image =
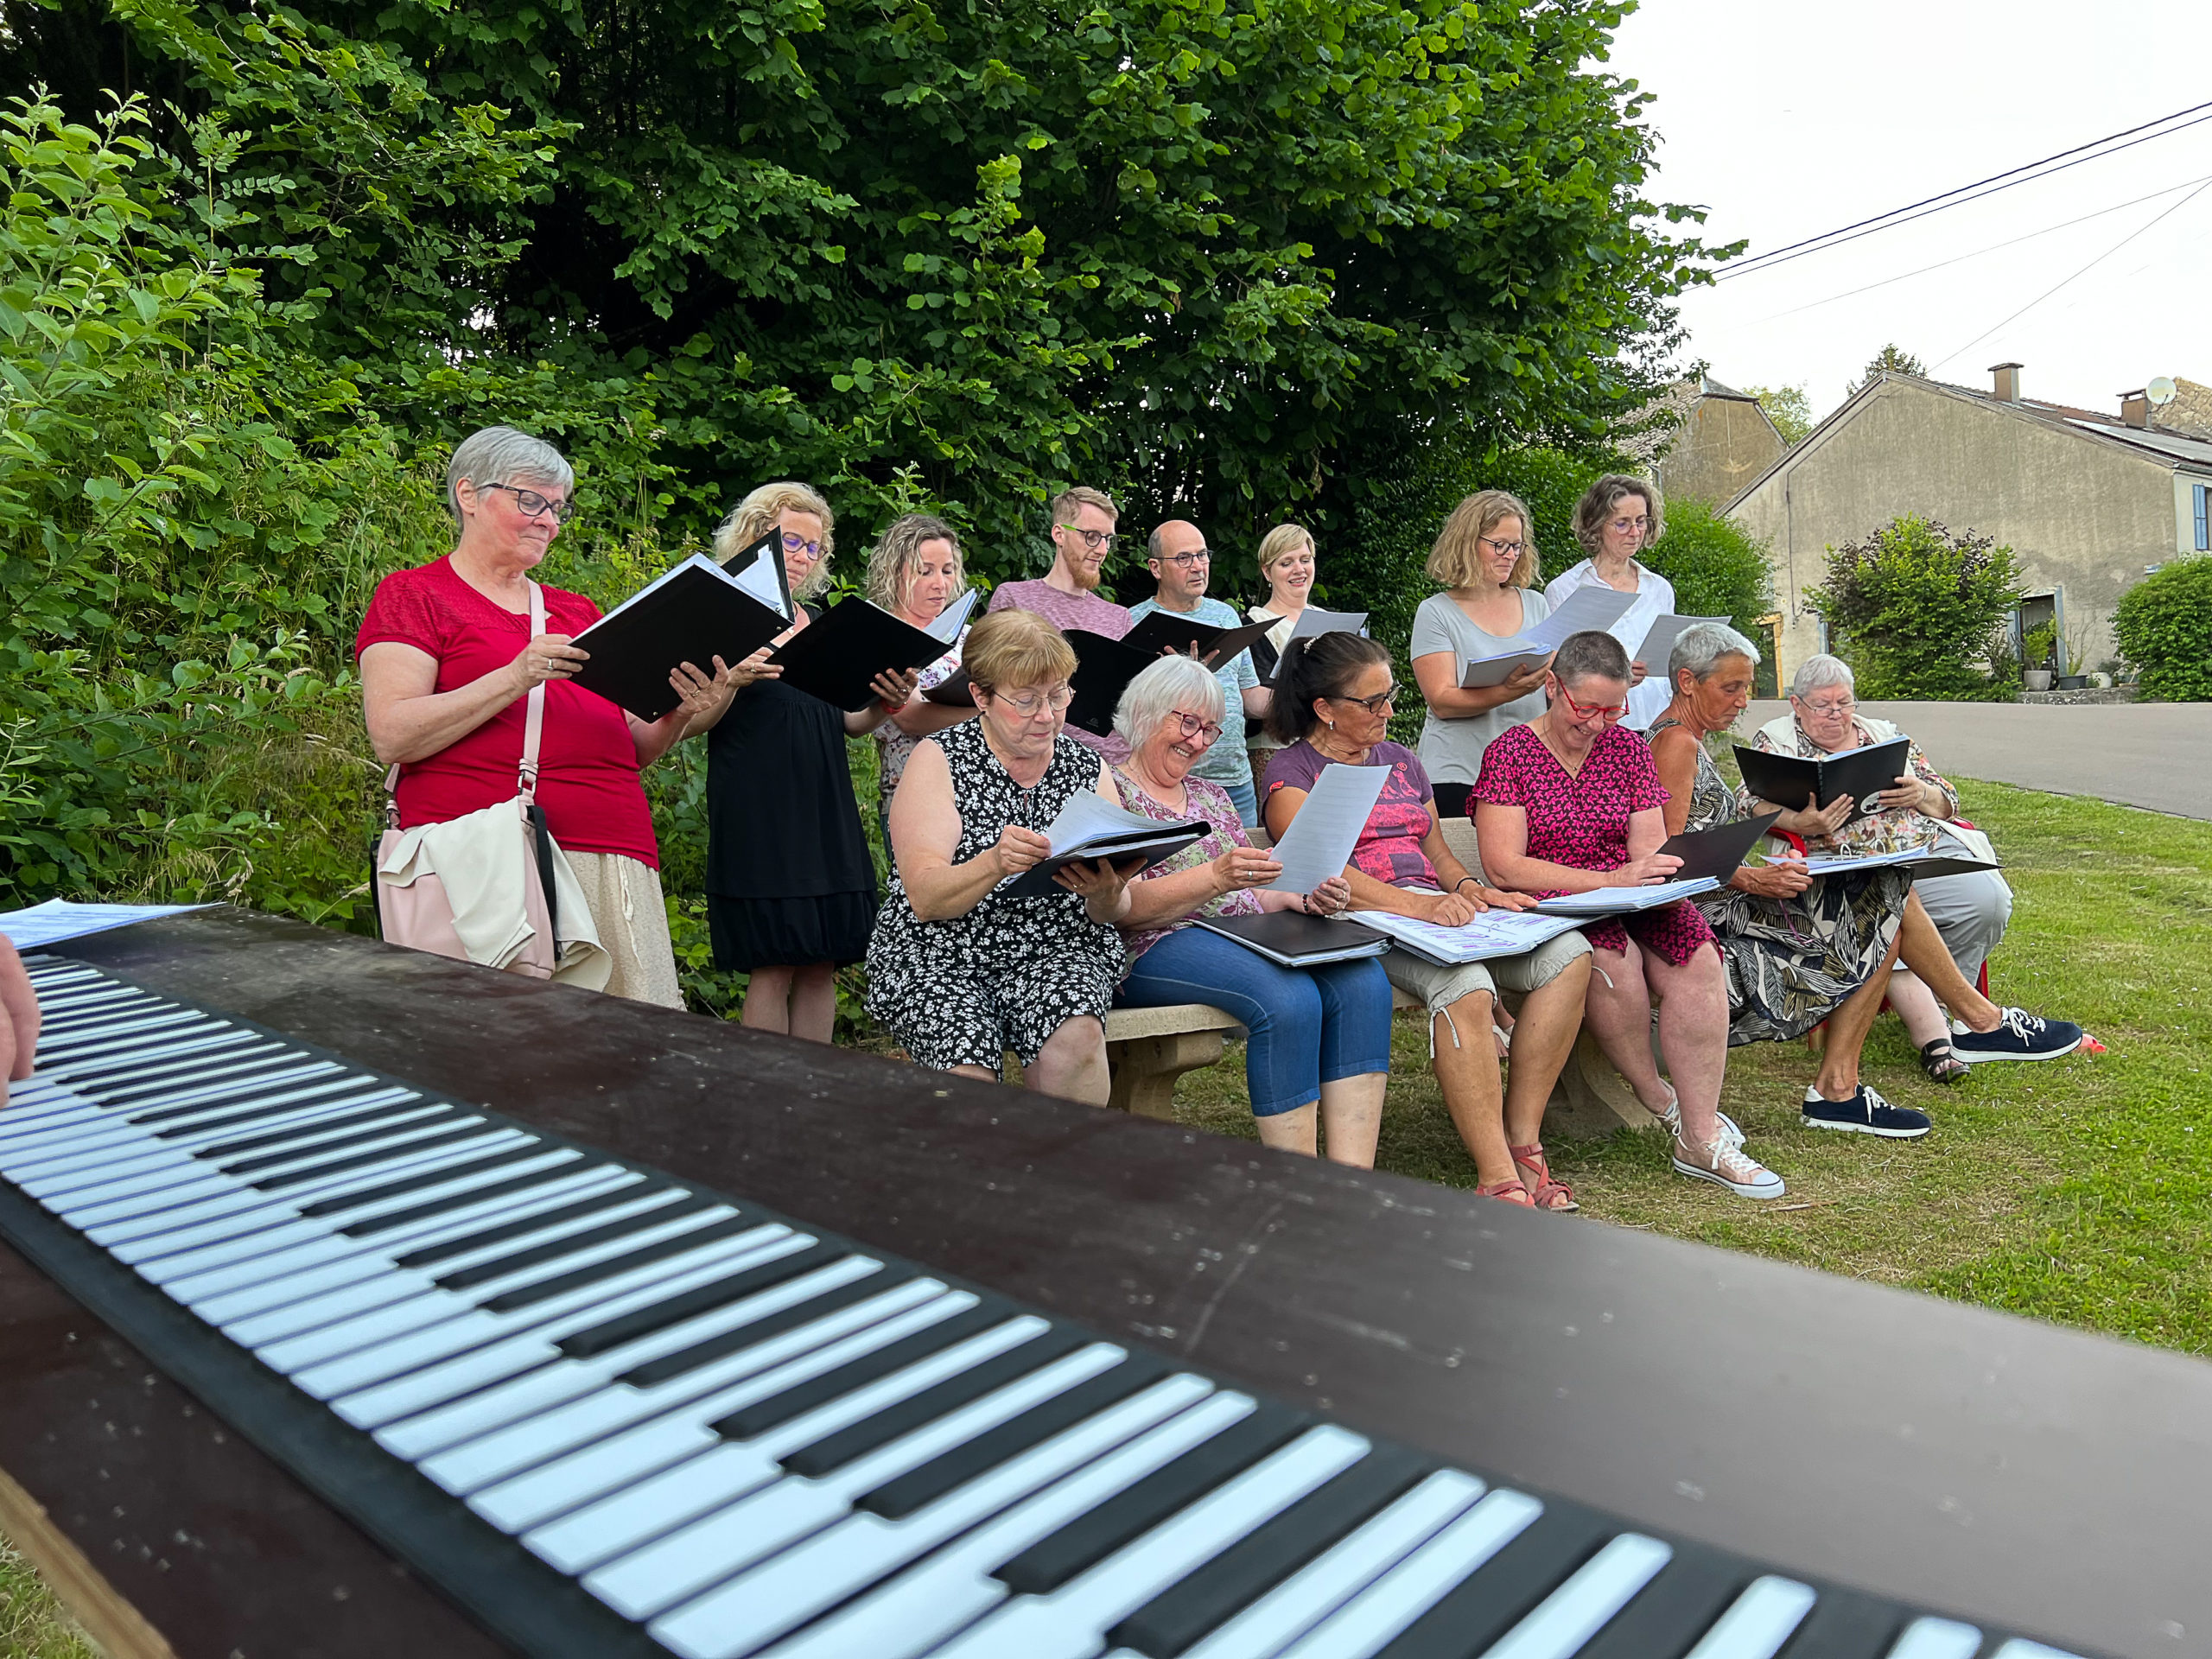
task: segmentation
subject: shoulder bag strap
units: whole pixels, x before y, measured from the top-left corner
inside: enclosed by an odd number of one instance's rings
[[[519,766],[518,790],[526,807],[534,804],[534,793],[539,769],[539,754],[547,683],[542,681],[532,686],[527,699],[524,741]],[[545,632],[546,613],[542,588],[534,581],[528,583],[531,601],[530,630],[533,639]]]

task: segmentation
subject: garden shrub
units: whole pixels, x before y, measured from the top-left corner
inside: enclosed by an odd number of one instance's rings
[[[1861,541],[1831,550],[1827,581],[1806,591],[1806,603],[1828,624],[1834,652],[1853,665],[1862,699],[2009,700],[2017,695],[2017,683],[1996,672],[2009,616],[2021,599],[2018,569],[2012,550],[1971,531],[1958,535],[1925,517],[1904,514]]]
[[[1675,591],[1675,609],[1678,614],[1726,617],[1739,631],[1757,639],[1758,620],[1773,611],[1770,577],[1765,545],[1740,525],[1699,501],[1682,499],[1667,503],[1663,509],[1664,535],[1643,557],[1643,563],[1669,580]]]
[[[2170,563],[2132,588],[2121,599],[2113,618],[2113,632],[2123,658],[2138,671],[2140,697],[2159,701],[2212,701],[2212,556],[2193,556]]]

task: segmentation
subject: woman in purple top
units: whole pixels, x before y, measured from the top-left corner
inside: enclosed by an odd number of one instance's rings
[[[1626,650],[1607,633],[1590,632],[1570,636],[1555,656],[1547,678],[1548,712],[1494,740],[1487,751],[1471,800],[1484,865],[1506,886],[1541,897],[1669,880],[1681,861],[1663,852],[1665,791],[1644,739],[1617,724],[1626,713],[1630,669]],[[1751,1198],[1779,1198],[1785,1184],[1742,1151],[1740,1133],[1718,1109],[1727,1046],[1729,1014],[1725,974],[1713,934],[1695,906],[1687,900],[1595,924],[1585,930],[1597,958],[1586,999],[1589,1023],[1609,1055],[1649,1054],[1651,999],[1659,999],[1658,1039],[1672,1087],[1646,1063],[1638,1097],[1674,1131],[1674,1168]]]
[[[1336,632],[1294,642],[1284,656],[1269,715],[1271,729],[1286,743],[1268,766],[1262,797],[1269,832],[1280,840],[1328,764],[1388,766],[1390,773],[1357,844],[1345,877],[1356,906],[1458,927],[1491,906],[1525,910],[1535,901],[1493,890],[1465,868],[1446,842],[1427,774],[1414,753],[1385,738],[1395,690],[1388,651],[1360,635]],[[1569,931],[1519,956],[1443,966],[1396,946],[1382,959],[1390,983],[1421,1001],[1429,1014],[1433,1063],[1447,1110],[1478,1171],[1479,1194],[1557,1211],[1576,1208],[1570,1189],[1551,1175],[1540,1139],[1542,1115],[1580,1024],[1591,954],[1580,934]],[[1510,1085],[1501,1091],[1497,1050],[1489,1039],[1501,991],[1523,997],[1514,1029]],[[1449,1041],[1436,1039],[1440,1019]]]
[[[1265,890],[1283,868],[1269,853],[1250,847],[1234,803],[1219,784],[1188,774],[1223,732],[1224,693],[1215,674],[1191,657],[1169,656],[1137,674],[1122,696],[1114,729],[1130,747],[1127,760],[1110,770],[1126,810],[1163,821],[1205,820],[1211,833],[1130,882],[1128,912],[1120,921],[1129,954],[1117,1006],[1154,1007],[1196,1002],[1229,1011],[1247,1027],[1248,1093],[1261,1140],[1270,1147],[1315,1155],[1325,1131],[1330,1160],[1369,1168],[1373,1160],[1389,1064],[1390,985],[1373,957],[1293,969],[1191,923],[1198,916],[1236,916],[1289,908],[1326,916],[1347,907],[1351,893],[1342,877],[1332,878],[1306,895]]]

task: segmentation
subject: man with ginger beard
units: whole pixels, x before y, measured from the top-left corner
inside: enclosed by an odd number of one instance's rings
[[[994,590],[987,610],[1024,609],[1043,616],[1063,632],[1078,629],[1114,639],[1121,639],[1134,624],[1130,611],[1097,594],[1102,568],[1113,546],[1118,512],[1110,497],[1095,489],[1077,486],[1061,493],[1051,502],[1052,536],[1056,555],[1052,567],[1043,578],[1002,583]],[[1126,752],[1117,742],[1070,726],[1065,734],[1113,759]]]

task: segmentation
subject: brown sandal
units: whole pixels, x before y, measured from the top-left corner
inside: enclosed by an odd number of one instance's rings
[[[1526,1207],[1535,1207],[1526,1188],[1517,1179],[1478,1186],[1475,1190],[1476,1195]]]
[[[1571,1213],[1580,1210],[1569,1185],[1553,1178],[1541,1143],[1508,1148],[1510,1153],[1522,1174],[1522,1178],[1534,1207],[1555,1213]]]

